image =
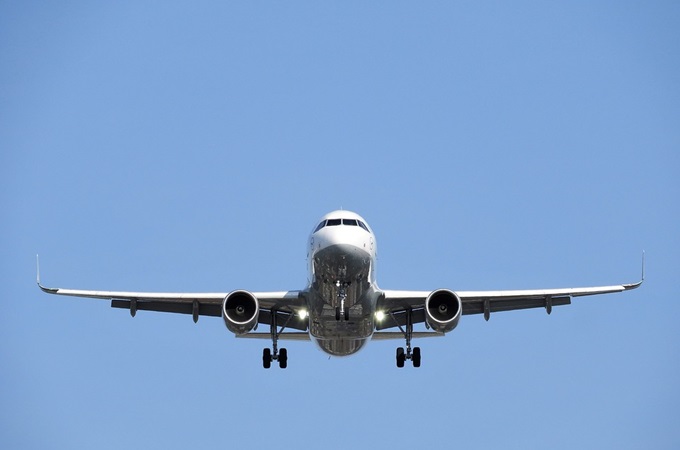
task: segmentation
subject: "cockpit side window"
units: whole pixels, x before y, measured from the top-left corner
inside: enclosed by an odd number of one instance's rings
[[[356,226],[358,225],[356,219],[342,219],[343,226],[344,225],[352,226]]]
[[[365,230],[370,233],[370,230],[369,232],[368,227],[361,221],[359,220],[357,221],[359,226]]]
[[[330,219],[326,222],[326,226],[336,226],[341,225],[341,219]]]
[[[315,233],[325,226],[326,222],[325,220],[323,221],[318,225],[314,231],[314,233]]]

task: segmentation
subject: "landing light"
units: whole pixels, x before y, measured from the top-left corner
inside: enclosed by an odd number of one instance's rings
[[[382,311],[377,311],[375,314],[376,319],[379,323],[380,322],[385,318],[385,313]]]
[[[307,310],[300,310],[298,313],[299,318],[303,320],[307,318],[308,314]]]

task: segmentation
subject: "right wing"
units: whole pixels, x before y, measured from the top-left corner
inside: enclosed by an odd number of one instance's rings
[[[229,292],[207,293],[177,293],[83,290],[44,287],[41,283],[38,268],[37,283],[41,290],[46,293],[57,295],[102,299],[111,301],[111,307],[129,309],[132,316],[139,310],[166,312],[192,315],[195,323],[199,316],[207,316],[222,317],[222,304]],[[308,323],[297,314],[307,306],[301,291],[280,291],[276,292],[251,292],[257,298],[260,310],[257,323],[271,324],[272,313],[277,315],[277,323],[281,324],[286,323],[286,327],[306,331]]]

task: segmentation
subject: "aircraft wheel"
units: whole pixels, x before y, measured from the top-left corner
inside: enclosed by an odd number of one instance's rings
[[[340,321],[340,308],[338,307],[336,307],[335,316],[336,321]]]
[[[421,352],[419,347],[414,347],[416,348],[413,348],[412,358],[413,366],[416,368],[420,367],[421,363]]]
[[[344,319],[345,321],[349,321],[349,308],[347,308],[346,310],[345,308],[344,315]]]
[[[268,370],[271,366],[271,351],[268,347],[263,350],[263,367]]]
[[[397,367],[400,368],[404,368],[405,358],[404,348],[400,347],[396,349],[396,359]]]
[[[287,368],[287,349],[285,348],[281,348],[283,349],[280,349],[278,357],[279,365],[280,368],[283,369]]]

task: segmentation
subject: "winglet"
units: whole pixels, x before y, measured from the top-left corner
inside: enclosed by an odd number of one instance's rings
[[[43,291],[47,293],[57,293],[58,289],[49,288],[45,287],[41,284],[40,277],[39,259],[39,255],[38,254],[36,255],[37,271],[36,280],[39,288]]]
[[[625,290],[629,290],[637,288],[642,285],[645,279],[645,251],[643,251],[642,254],[641,278],[639,282],[635,283],[628,284],[624,284],[623,286]]]

